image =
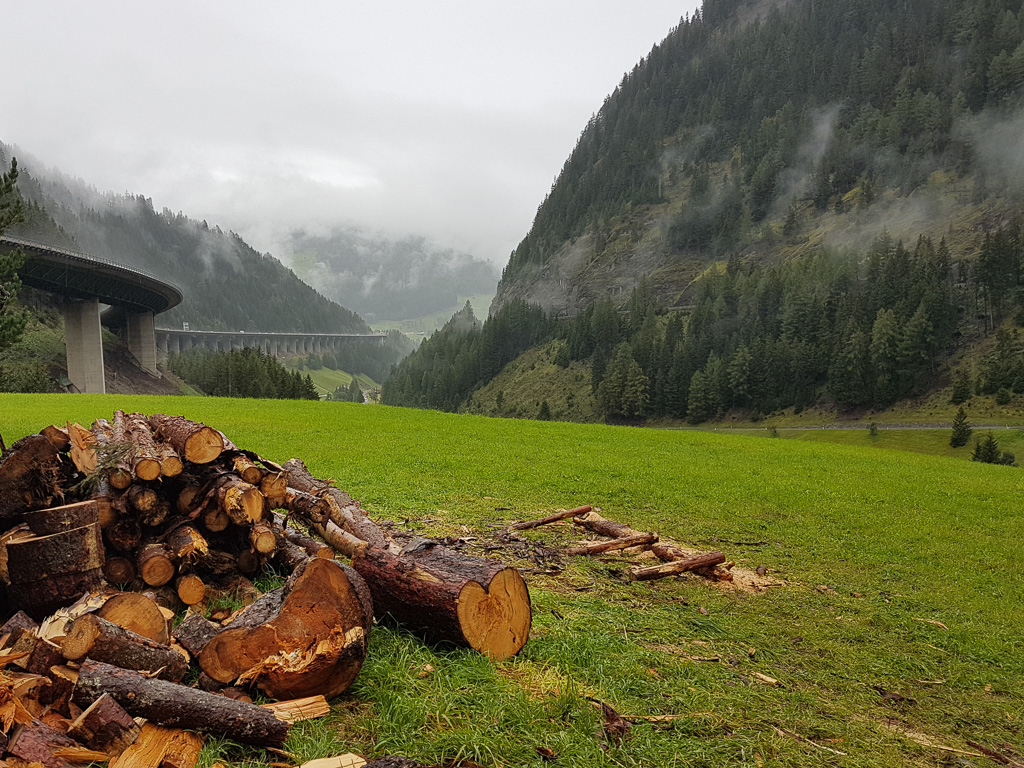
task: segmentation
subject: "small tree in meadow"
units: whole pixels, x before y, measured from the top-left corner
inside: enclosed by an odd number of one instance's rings
[[[952,432],[950,440],[950,445],[955,448],[965,446],[969,441],[973,431],[971,426],[967,419],[967,413],[962,405],[958,410],[952,424]]]

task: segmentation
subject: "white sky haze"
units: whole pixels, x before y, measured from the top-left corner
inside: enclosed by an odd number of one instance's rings
[[[353,226],[394,236],[418,234],[501,264],[529,228],[533,215],[589,118],[626,73],[698,5],[696,1],[522,0],[502,6],[471,0],[338,2],[186,1],[159,4],[108,0],[36,0],[9,4],[2,14],[5,59],[18,63],[0,83],[0,140],[104,191],[145,194],[154,204],[240,232],[254,247],[286,257],[278,246],[283,231]]]

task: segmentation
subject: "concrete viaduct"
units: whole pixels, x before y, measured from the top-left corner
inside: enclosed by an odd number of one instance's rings
[[[147,273],[79,252],[21,238],[2,236],[0,240],[0,250],[9,251],[20,247],[27,257],[18,272],[22,284],[60,296],[65,320],[68,378],[80,392],[105,394],[105,385],[101,326],[118,330],[142,368],[156,376],[160,375],[157,366],[158,341],[162,353],[183,351],[196,347],[224,350],[258,346],[271,355],[299,355],[338,350],[342,344],[357,341],[383,344],[386,333],[364,334],[233,333],[164,329],[155,329],[154,316],[179,304],[183,298],[179,289]]]

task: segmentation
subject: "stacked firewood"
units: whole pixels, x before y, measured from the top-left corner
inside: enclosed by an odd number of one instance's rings
[[[422,539],[404,548],[374,523],[356,501],[327,481],[314,477],[298,458],[279,465],[237,447],[218,430],[180,417],[117,412],[110,421],[99,419],[90,427],[48,427],[17,442],[0,456],[0,583],[5,586],[5,618],[18,611],[0,631],[0,694],[0,735],[16,722],[34,729],[41,715],[53,715],[41,740],[57,750],[76,719],[96,706],[115,720],[142,718],[164,727],[199,729],[256,745],[281,747],[289,724],[243,700],[245,688],[257,688],[271,698],[290,700],[335,696],[348,688],[362,667],[374,618],[388,617],[429,639],[471,647],[497,660],[516,654],[528,639],[531,620],[529,593],[519,571],[492,560],[470,556]],[[5,657],[39,680],[37,704],[22,704],[32,717],[12,722],[3,715]],[[259,597],[250,579],[269,567],[288,576],[284,585]],[[191,663],[199,666],[198,688],[181,685]],[[232,611],[223,606],[232,600],[248,606]],[[351,559],[351,566],[336,560],[336,553]],[[179,618],[172,634],[169,619]]]
[[[606,538],[599,541],[590,541],[564,549],[564,555],[592,555],[614,551],[633,553],[649,551],[663,563],[659,565],[646,567],[639,566],[629,569],[629,579],[637,581],[647,581],[690,572],[713,581],[733,581],[731,570],[735,563],[726,561],[726,557],[722,551],[699,553],[684,550],[675,544],[662,541],[657,533],[636,531],[627,525],[603,518],[598,511],[588,505],[563,511],[538,519],[513,523],[507,527],[512,531],[527,530],[569,519],[577,526]]]

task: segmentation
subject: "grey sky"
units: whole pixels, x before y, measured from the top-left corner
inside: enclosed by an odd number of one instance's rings
[[[8,75],[0,83],[0,139],[102,190],[145,194],[162,206],[238,231],[256,247],[281,255],[277,235],[288,229],[355,225],[397,236],[416,233],[502,264],[529,227],[534,214],[588,119],[631,67],[699,4],[694,0],[518,0],[500,6],[475,0],[326,2],[187,1],[161,4],[106,0],[38,0],[9,4],[2,14]]]

